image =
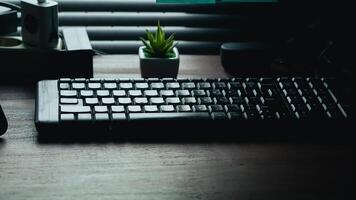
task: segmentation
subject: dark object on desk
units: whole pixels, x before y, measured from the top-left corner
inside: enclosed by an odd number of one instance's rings
[[[17,13],[18,7],[4,2],[0,2],[0,25],[1,23],[0,31],[0,35],[5,35],[13,33],[17,31],[18,22]]]
[[[271,44],[254,42],[237,42],[235,43],[226,43],[222,44],[220,52],[222,65],[226,71],[234,75],[241,76],[248,76],[265,75],[270,74],[271,69],[271,65],[275,56],[275,50]]]
[[[57,45],[59,37],[58,30],[58,3],[54,1],[48,0],[40,0],[36,1],[30,0],[21,0],[21,20],[22,24],[21,33],[23,40],[28,45],[41,48],[55,48]]]
[[[12,40],[16,40],[19,41],[12,46],[0,46],[0,62],[1,60],[0,77],[2,82],[9,82],[13,81],[17,82],[22,81],[33,81],[47,79],[54,79],[62,77],[84,77],[89,78],[93,76],[93,52],[86,30],[83,28],[68,28],[63,30],[63,37],[61,42],[56,49],[45,49],[29,47],[22,43],[21,39],[16,37],[11,37]],[[8,41],[8,37],[3,39]]]
[[[1,107],[1,104],[0,106],[0,136],[4,134],[6,132],[8,125],[6,118]]]
[[[35,123],[38,131],[43,134],[60,131],[60,134],[71,133],[77,136],[81,132],[87,135],[112,131],[120,137],[136,135],[134,130],[147,129],[152,130],[138,136],[147,137],[160,131],[166,133],[173,129],[183,130],[179,135],[184,135],[185,131],[193,127],[200,130],[203,135],[207,136],[215,129],[220,131],[219,135],[236,135],[236,136],[265,134],[265,130],[271,130],[263,137],[268,137],[274,134],[281,134],[286,136],[285,131],[292,132],[296,130],[318,126],[319,131],[324,133],[328,128],[348,122],[352,115],[348,94],[341,91],[337,80],[320,78],[261,78],[199,79],[109,79],[105,80],[95,79],[64,79],[39,82],[37,88]],[[238,128],[238,132],[229,130],[233,127]]]

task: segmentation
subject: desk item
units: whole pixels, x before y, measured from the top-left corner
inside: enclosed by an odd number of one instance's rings
[[[341,91],[337,81],[333,79],[319,78],[304,78],[300,77],[290,78],[282,78],[258,78],[200,79],[84,79],[71,79],[49,80],[39,82],[37,88],[36,111],[36,117],[35,121],[37,129],[40,133],[52,133],[52,131],[59,131],[63,134],[75,130],[77,134],[81,132],[86,134],[105,131],[114,131],[118,134],[131,134],[130,130],[146,128],[153,131],[163,130],[168,131],[174,129],[188,129],[192,127],[203,130],[208,130],[215,127],[241,128],[240,130],[246,130],[261,129],[260,124],[264,128],[273,124],[276,131],[293,130],[293,126],[286,126],[292,122],[298,124],[307,123],[311,126],[323,125],[325,127],[336,122],[347,121],[351,116],[351,103],[346,95],[351,95]],[[247,121],[249,129],[241,129]]]
[[[276,53],[276,51],[271,44],[254,42],[237,42],[233,43],[225,43],[221,45],[220,53],[221,59],[221,63],[225,70],[230,73],[239,76],[249,76],[259,74],[269,74],[271,71],[271,66]]]
[[[22,27],[21,32],[23,40],[28,45],[40,48],[56,48],[58,44],[59,40],[58,31],[58,3],[54,1],[48,0],[21,0],[21,19]]]
[[[0,82],[17,81],[15,82],[33,81],[47,79],[56,79],[64,76],[69,77],[84,77],[89,78],[93,76],[93,51],[85,28],[65,28],[63,31],[63,37],[58,44],[56,48],[50,49],[38,48],[26,45],[20,37],[0,37],[0,59],[1,63],[0,72]]]
[[[0,31],[0,35],[5,35],[13,33],[17,31],[18,20],[17,16],[17,12],[20,8],[17,6],[13,4],[4,2],[0,2],[0,25],[1,23]]]
[[[6,118],[1,107],[1,104],[0,106],[0,136],[4,134],[6,131],[8,126]]]

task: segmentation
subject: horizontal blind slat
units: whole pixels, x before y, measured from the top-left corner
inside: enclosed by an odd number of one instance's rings
[[[142,47],[142,42],[138,41],[91,41],[91,43],[94,49],[107,53],[112,54],[136,54],[138,53],[138,49],[141,45]],[[182,41],[177,41],[178,43],[178,48],[180,53],[183,54],[219,54],[219,50],[222,43],[220,42],[202,42]]]
[[[249,37],[243,34],[239,29],[232,29],[210,28],[201,28],[179,27],[164,27],[167,35],[175,33],[175,37],[177,40],[200,41],[229,41],[236,40],[236,38],[245,39]],[[153,32],[157,28],[153,27],[87,27],[87,31],[89,36],[91,40],[135,40],[140,37],[146,37],[146,30]]]
[[[64,12],[59,14],[59,22],[61,26],[153,26],[157,25],[157,22],[159,19],[162,25],[177,26],[205,27],[236,27],[237,24],[242,23],[241,17],[234,15],[223,15],[201,14],[172,13],[96,13]]]
[[[135,11],[158,12],[178,12],[201,13],[235,13],[237,12],[242,14],[245,13],[258,13],[269,12],[276,9],[276,5],[274,4],[261,2],[257,3],[252,1],[250,2],[241,2],[237,4],[236,3],[218,4],[185,4],[181,3],[177,4],[159,4],[155,2],[155,0],[150,1],[124,0],[60,0],[56,0],[59,4],[59,10],[62,11],[129,11]],[[7,0],[8,2],[20,5],[20,0]]]

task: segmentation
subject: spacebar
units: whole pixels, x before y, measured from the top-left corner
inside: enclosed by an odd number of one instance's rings
[[[129,120],[141,120],[145,121],[154,120],[211,120],[210,114],[209,113],[199,112],[201,113],[195,112],[197,113],[133,113],[129,114]]]

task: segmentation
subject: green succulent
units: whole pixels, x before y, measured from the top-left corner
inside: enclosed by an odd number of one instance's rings
[[[169,58],[174,57],[175,55],[173,51],[173,48],[178,44],[174,42],[174,40],[175,32],[166,39],[166,34],[165,32],[160,25],[160,24],[159,20],[158,23],[157,30],[155,34],[150,32],[149,30],[146,30],[147,42],[144,38],[140,37],[140,39],[143,43],[145,45],[144,52],[146,57]]]

